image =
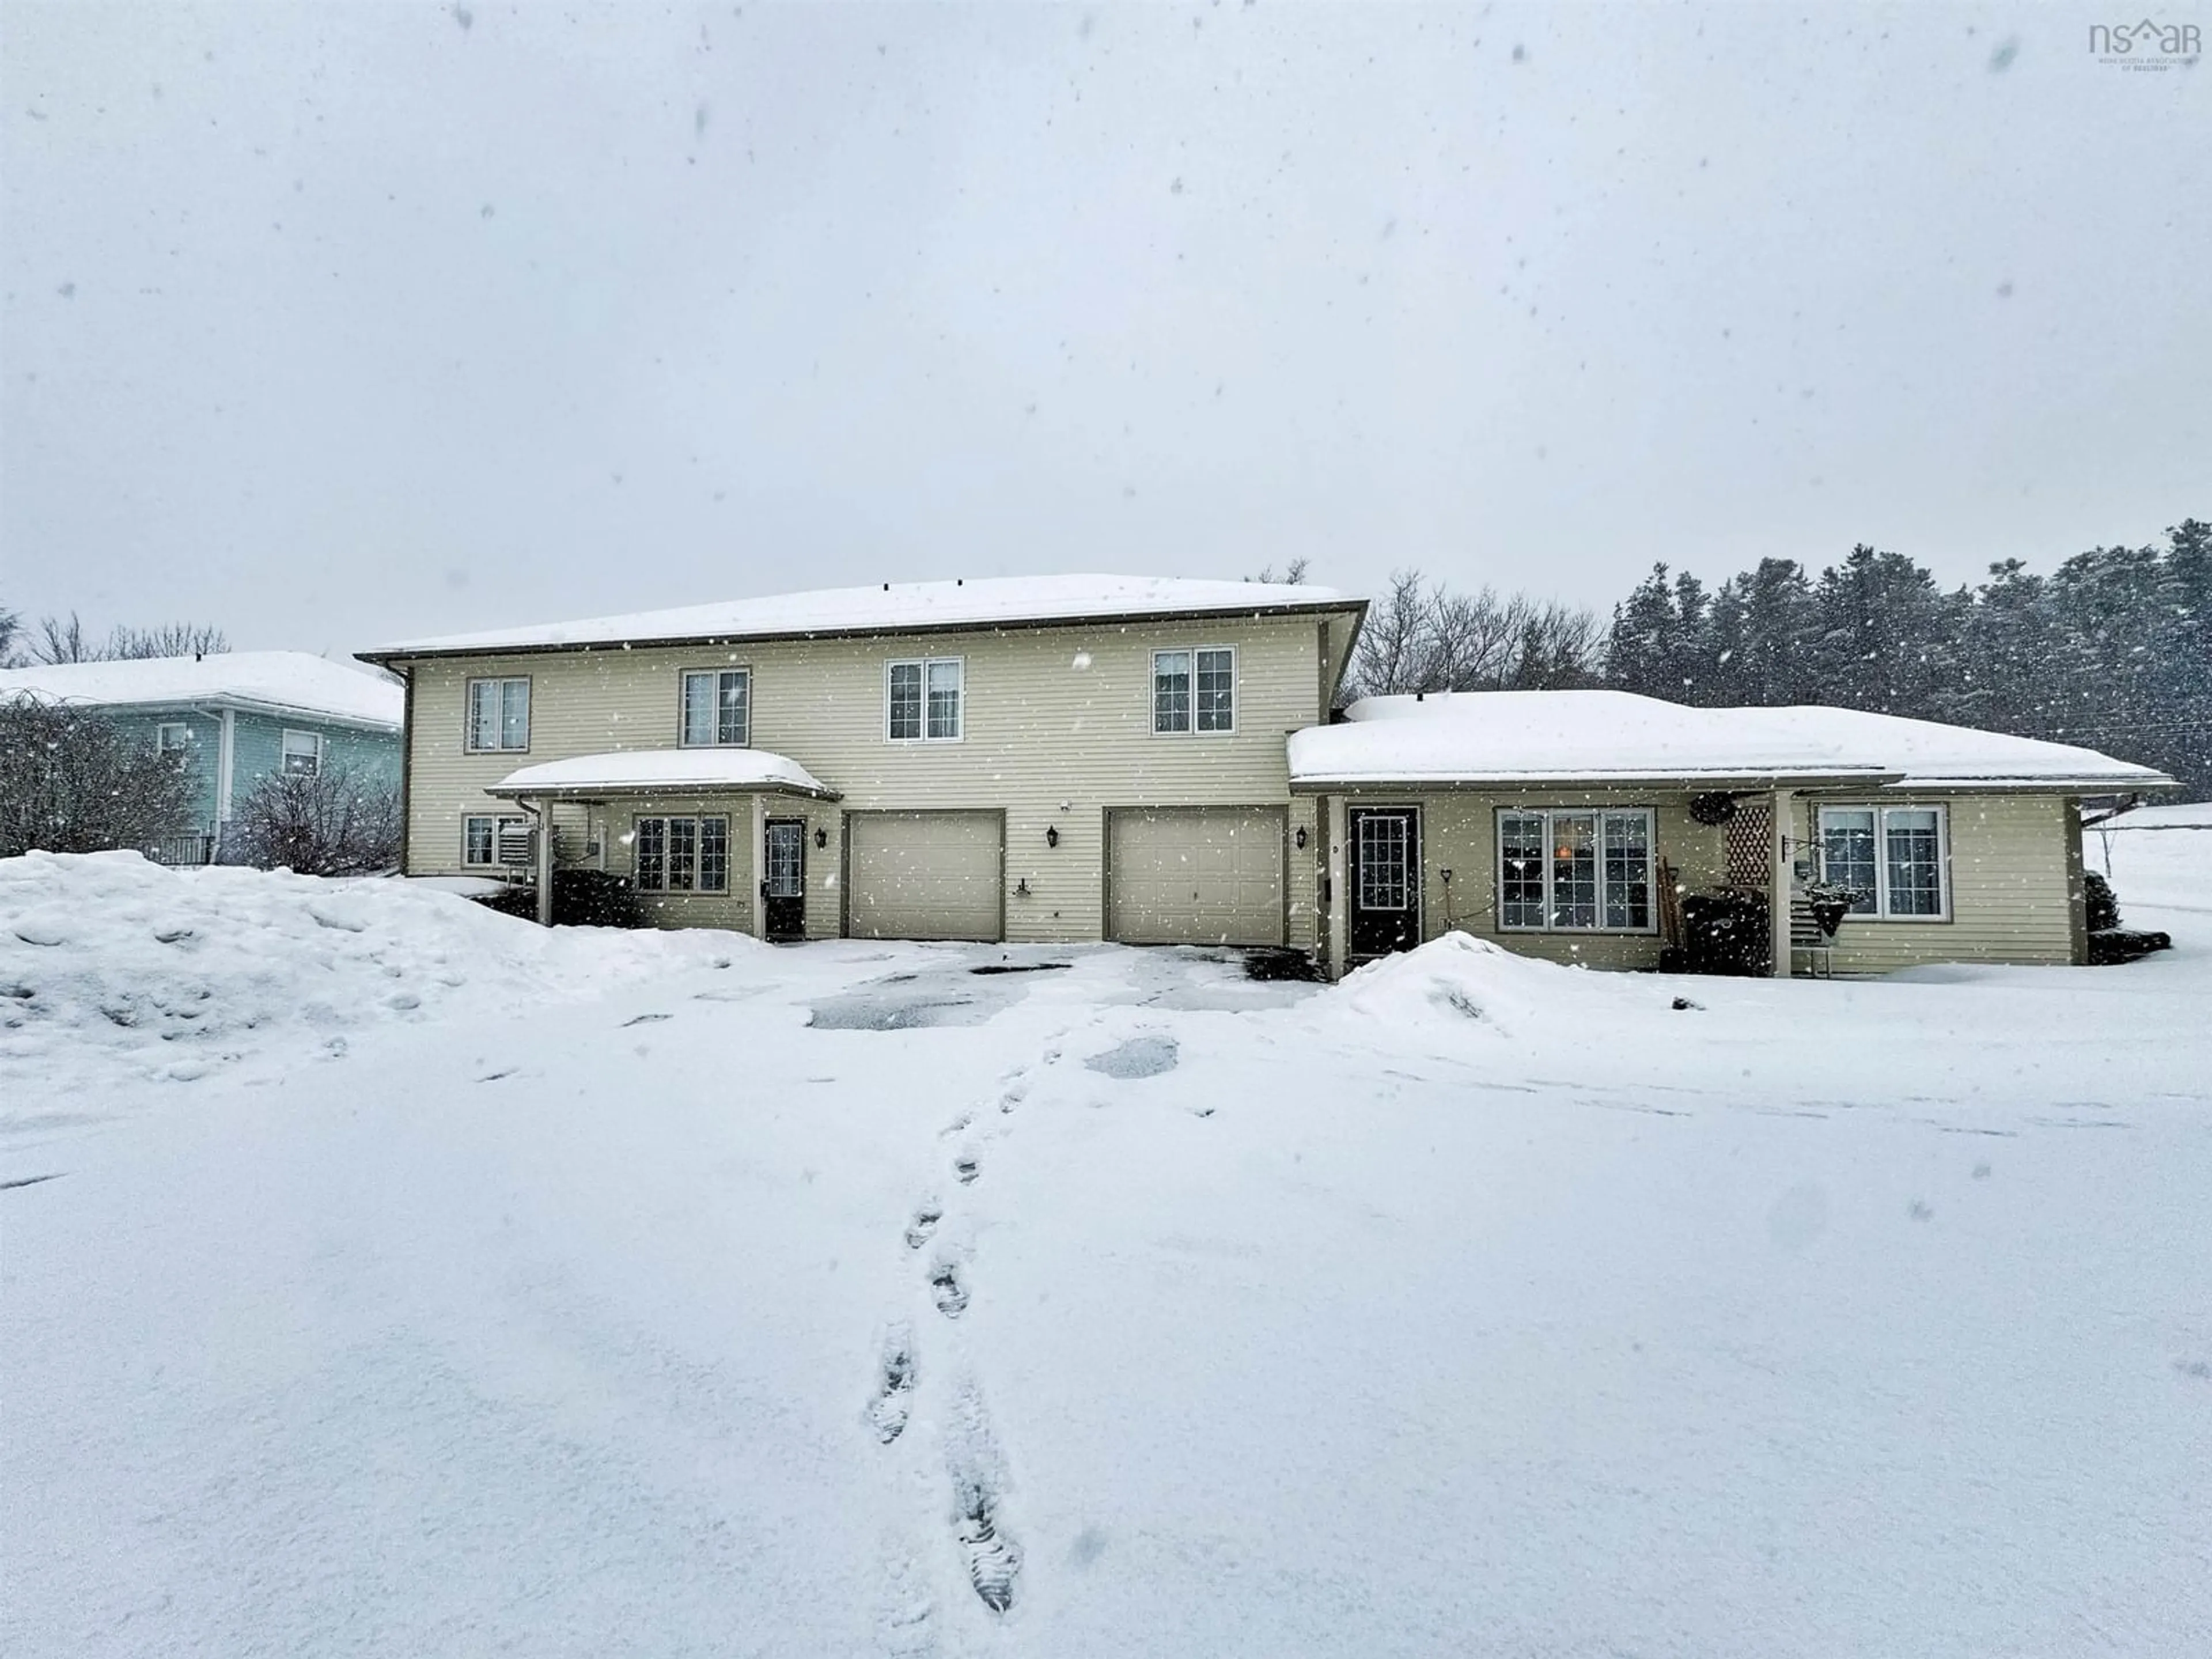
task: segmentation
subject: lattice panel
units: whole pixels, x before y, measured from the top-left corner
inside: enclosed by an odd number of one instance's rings
[[[1771,880],[1771,811],[1768,804],[1739,802],[1735,814],[1725,826],[1726,877],[1729,884],[1765,888]]]

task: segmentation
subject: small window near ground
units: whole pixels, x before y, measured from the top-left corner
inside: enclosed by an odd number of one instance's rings
[[[1947,824],[1944,809],[1936,806],[1821,806],[1819,816],[1822,875],[1827,882],[1855,890],[1849,915],[1893,921],[1943,921],[1949,916]]]
[[[313,776],[320,771],[323,754],[323,739],[321,734],[310,732],[287,730],[283,733],[282,765],[284,774]]]
[[[524,751],[529,748],[530,682],[527,677],[496,679],[476,679],[467,682],[467,746],[470,750],[485,752]]]
[[[683,678],[682,744],[686,746],[745,746],[749,744],[750,673],[746,669],[686,672]]]
[[[639,891],[661,894],[725,893],[729,886],[728,818],[720,816],[691,817],[642,817],[634,822],[634,872]]]
[[[964,663],[960,658],[892,661],[887,670],[886,734],[893,742],[956,741],[962,738],[963,720]]]
[[[191,740],[190,725],[184,722],[163,722],[157,726],[157,750],[163,754],[180,752],[188,749]]]
[[[1497,915],[1501,930],[1648,933],[1654,931],[1653,884],[1656,842],[1652,811],[1645,808],[1507,809],[1498,814],[1498,854]]]
[[[1156,651],[1152,657],[1152,704],[1154,732],[1162,734],[1229,732],[1234,730],[1235,653],[1232,647]]]
[[[499,842],[501,833],[526,829],[528,819],[519,816],[474,815],[465,817],[464,863],[467,866],[485,867],[500,866]]]

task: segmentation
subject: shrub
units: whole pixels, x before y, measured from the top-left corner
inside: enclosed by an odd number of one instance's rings
[[[266,777],[238,806],[227,835],[225,857],[266,868],[287,867],[298,873],[321,876],[372,874],[398,866],[402,830],[398,791],[380,780],[362,780],[341,765],[311,773],[277,773]]]
[[[182,754],[161,754],[95,713],[21,696],[0,701],[0,856],[15,856],[33,850],[72,853],[146,848],[191,829],[194,781]]]

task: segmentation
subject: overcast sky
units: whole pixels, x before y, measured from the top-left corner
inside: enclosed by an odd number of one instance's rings
[[[1316,581],[1368,590],[1398,566],[1607,605],[1656,558],[1716,578],[1770,553],[1824,564],[1862,538],[1917,556],[1954,581],[2013,554],[2039,564],[2212,511],[2212,67],[2131,73],[2091,55],[2086,9],[1834,6],[1323,8],[1276,3],[1093,8],[40,5],[9,1],[0,18],[0,605],[143,623],[183,616],[226,625],[235,645],[345,651],[393,637],[854,582],[1087,569],[1232,577],[1307,556]]]

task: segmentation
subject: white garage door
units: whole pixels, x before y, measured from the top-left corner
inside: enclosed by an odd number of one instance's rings
[[[1123,810],[1112,814],[1109,853],[1112,937],[1123,942],[1280,945],[1284,941],[1284,843],[1285,816],[1280,808],[1207,808],[1154,811]]]
[[[856,812],[848,817],[848,927],[851,937],[914,939],[998,940],[1002,935],[1000,888],[1003,866],[1003,819],[997,812]]]

